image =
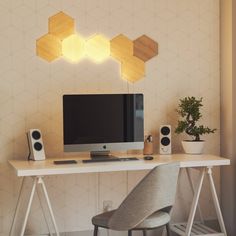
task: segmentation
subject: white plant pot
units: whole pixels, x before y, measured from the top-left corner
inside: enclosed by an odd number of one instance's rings
[[[186,141],[182,141],[182,145],[185,152],[185,153],[190,154],[202,154],[203,152],[203,150],[205,142],[204,140],[198,141],[192,141],[184,140]]]

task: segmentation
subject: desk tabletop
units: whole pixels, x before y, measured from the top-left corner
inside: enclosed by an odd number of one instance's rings
[[[72,157],[63,158],[48,159],[41,161],[12,160],[9,161],[9,164],[13,167],[15,171],[17,176],[35,176],[58,175],[65,174],[88,173],[108,172],[119,171],[146,170],[151,169],[159,165],[172,162],[179,162],[181,168],[190,167],[202,167],[230,165],[230,160],[218,156],[205,154],[201,155],[175,154],[171,155],[151,155],[155,158],[152,160],[144,160],[142,155],[119,155],[119,157],[136,157],[140,159],[136,161],[114,162],[106,162],[86,163],[82,163],[82,160],[89,159],[88,156]],[[72,159],[78,162],[75,164],[71,164],[55,165],[53,160],[65,160],[67,159]]]

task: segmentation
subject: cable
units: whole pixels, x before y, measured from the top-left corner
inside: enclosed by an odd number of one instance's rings
[[[129,88],[129,82],[127,80],[127,85],[128,95],[130,93]]]

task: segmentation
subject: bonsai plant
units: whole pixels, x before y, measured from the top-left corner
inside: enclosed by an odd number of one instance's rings
[[[175,130],[175,133],[179,134],[184,132],[188,135],[192,137],[192,140],[188,140],[182,141],[182,144],[184,149],[186,153],[197,154],[198,154],[202,153],[204,142],[204,140],[201,140],[201,135],[206,134],[214,133],[217,129],[211,129],[202,125],[197,125],[197,123],[202,116],[200,112],[200,108],[203,106],[202,103],[202,98],[198,99],[194,97],[186,97],[182,99],[181,99],[177,110],[178,114],[183,118],[182,120],[178,121],[178,125]]]

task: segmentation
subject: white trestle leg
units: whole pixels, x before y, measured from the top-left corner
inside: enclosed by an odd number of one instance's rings
[[[33,184],[30,191],[29,199],[27,203],[26,210],[20,230],[16,229],[16,224],[19,220],[20,218],[19,213],[23,196],[23,189],[26,184],[25,181],[26,178],[23,179],[18,199],[13,221],[10,232],[10,236],[24,236],[25,231],[27,222],[32,204],[33,200],[36,190],[39,198],[40,203],[46,223],[49,231],[49,236],[53,236],[53,234],[50,228],[49,222],[46,216],[46,213],[43,204],[41,196],[41,194],[39,194],[38,190],[39,184],[42,188],[42,194],[45,198],[47,207],[50,215],[55,232],[56,236],[60,236],[59,232],[53,212],[51,204],[44,181],[42,176],[34,176],[33,179]]]
[[[227,236],[227,235],[224,223],[223,217],[221,211],[220,206],[217,195],[213,179],[212,174],[212,167],[208,167],[207,170],[208,178],[209,176],[210,187],[212,195],[215,208],[220,227],[222,234],[223,232],[225,236]]]
[[[186,230],[186,236],[190,236],[193,223],[196,211],[197,206],[199,201],[199,198],[202,186],[205,173],[205,168],[201,168],[200,172],[200,176],[199,181],[195,190],[193,200],[191,207],[190,213],[188,219]]]

